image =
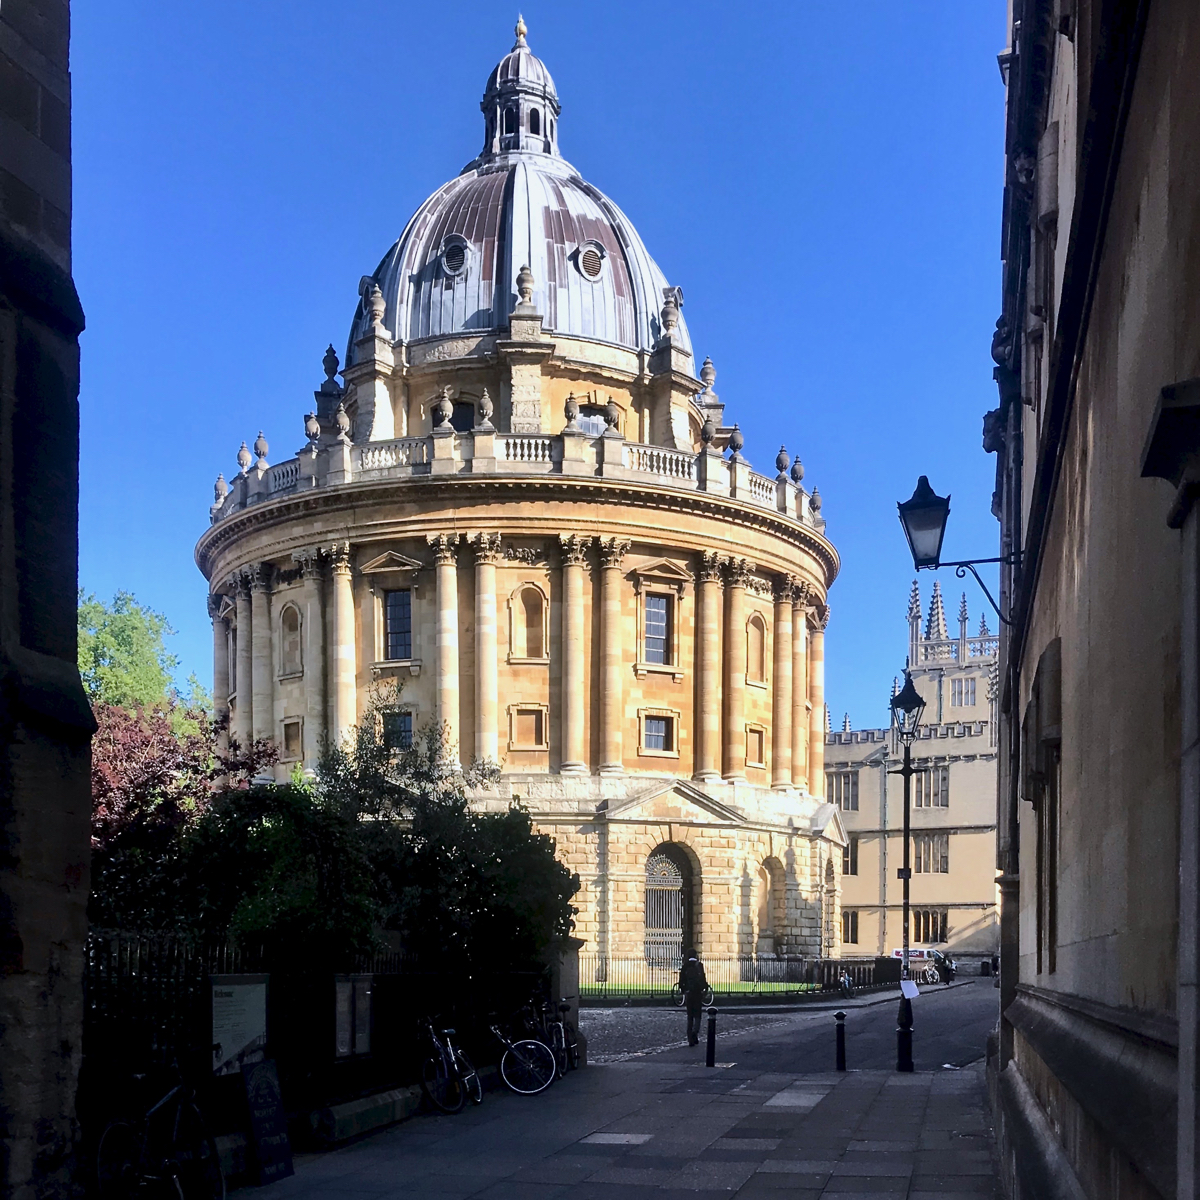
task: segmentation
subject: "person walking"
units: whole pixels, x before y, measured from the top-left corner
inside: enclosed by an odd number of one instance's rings
[[[687,1030],[688,1044],[694,1046],[698,1044],[704,993],[707,987],[707,981],[703,965],[699,962],[695,949],[689,949],[685,954],[679,977],[679,988],[685,1000],[687,1016]]]

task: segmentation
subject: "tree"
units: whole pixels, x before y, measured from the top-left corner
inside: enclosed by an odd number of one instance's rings
[[[78,665],[85,689],[93,705],[115,705],[130,709],[160,707],[169,707],[176,698],[172,675],[178,666],[178,658],[167,651],[164,638],[174,632],[163,615],[139,604],[131,593],[118,591],[109,605],[90,595],[85,596],[81,588],[78,605]]]

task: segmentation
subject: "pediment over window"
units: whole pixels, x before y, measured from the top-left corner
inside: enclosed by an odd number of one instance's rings
[[[815,836],[824,838],[839,846],[845,846],[850,843],[838,809],[834,804],[825,803],[820,805],[810,819],[810,831]]]
[[[693,581],[692,573],[683,565],[669,559],[663,558],[638,566],[629,572],[628,576],[639,590],[646,585],[668,586],[681,595]]]
[[[424,564],[393,551],[389,551],[362,566],[361,573],[365,575],[388,573],[403,573],[414,574],[424,569]]]
[[[668,822],[672,820],[738,826],[745,825],[745,817],[735,809],[713,798],[700,788],[683,779],[655,788],[639,796],[624,800],[606,809],[603,814],[608,820]]]

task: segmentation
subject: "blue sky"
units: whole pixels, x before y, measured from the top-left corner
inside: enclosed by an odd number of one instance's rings
[[[563,106],[559,142],[565,157],[627,212],[671,283],[681,285],[696,354],[713,357],[728,419],[741,423],[751,464],[768,473],[781,443],[802,457],[843,561],[827,637],[827,693],[835,724],[847,710],[857,726],[884,722],[891,678],[903,667],[911,565],[894,509],[922,473],[954,497],[945,557],[994,556],[999,530],[989,511],[995,460],[981,451],[981,415],[997,403],[988,346],[998,308],[1003,92],[995,55],[1004,47],[1004,0],[914,2],[637,5],[625,1],[603,5],[526,4],[529,43],[553,73]],[[183,671],[211,681],[211,631],[194,554],[218,469],[230,476],[239,442],[265,430],[275,462],[296,451],[327,343],[344,347],[360,275],[370,273],[421,201],[477,153],[483,134],[478,102],[491,67],[511,46],[515,7],[447,0],[437,5],[262,0],[183,5],[133,0],[79,0],[73,7],[75,275],[89,323],[82,340],[81,585],[106,597],[122,587],[170,618]],[[952,618],[963,586],[942,571]],[[973,631],[985,600],[967,580]]]

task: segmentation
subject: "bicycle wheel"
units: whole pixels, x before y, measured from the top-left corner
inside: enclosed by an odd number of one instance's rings
[[[578,1038],[575,1030],[571,1025],[564,1022],[566,1051],[568,1066],[572,1069],[578,1069],[580,1065],[580,1058]]]
[[[98,1200],[126,1200],[139,1190],[142,1182],[140,1167],[141,1151],[141,1140],[135,1128],[127,1122],[117,1121],[109,1124],[103,1132],[97,1149],[96,1170]]]
[[[528,1095],[538,1094],[548,1088],[556,1077],[556,1062],[553,1054],[545,1044],[528,1038],[512,1044],[503,1054],[500,1064],[501,1079],[509,1089],[519,1094]]]
[[[672,986],[671,993],[671,1003],[676,1007],[682,1008],[685,1005],[686,999],[677,982]]]
[[[714,1002],[714,993],[712,987],[706,985],[703,993],[702,1002],[705,1007],[712,1006]]]
[[[176,1185],[182,1200],[225,1200],[225,1184],[214,1140],[208,1133],[199,1110],[194,1105],[188,1104],[180,1109],[170,1159],[174,1163]]]
[[[477,1105],[481,1103],[483,1098],[482,1084],[478,1074],[466,1054],[460,1049],[455,1050],[455,1062],[459,1079],[465,1095],[473,1104]]]
[[[466,1101],[466,1093],[456,1074],[449,1069],[443,1056],[438,1053],[427,1058],[422,1068],[421,1081],[422,1089],[434,1107],[448,1114],[453,1114],[461,1111]]]
[[[550,1047],[554,1056],[558,1078],[564,1076],[568,1067],[568,1061],[563,1023],[557,1022],[550,1028]]]

